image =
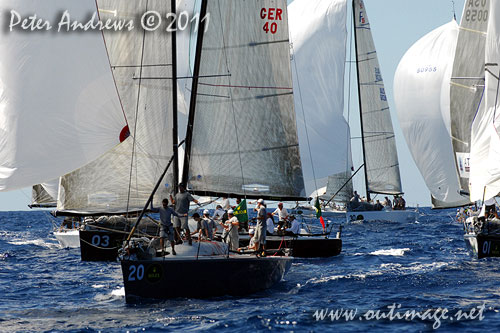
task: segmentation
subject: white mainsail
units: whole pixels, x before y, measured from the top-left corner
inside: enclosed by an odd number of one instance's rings
[[[358,71],[358,89],[359,93],[363,149],[365,162],[366,184],[367,193],[400,194],[402,190],[395,139],[388,102],[376,51],[365,6],[363,0],[353,0],[353,7],[354,23],[356,38],[356,60]]]
[[[312,2],[308,0],[295,0],[288,7],[288,19],[293,53],[292,70],[297,126],[306,193],[314,191],[316,186],[321,187],[328,183],[327,192],[324,197],[329,199],[345,182],[333,182],[332,175],[349,174],[344,180],[349,179],[352,164],[349,126],[343,115],[344,107],[344,83],[347,31],[346,26],[347,0],[323,0]]]
[[[294,200],[305,195],[297,134],[289,56],[289,40],[286,1],[257,0],[253,1],[208,0],[206,12],[210,13],[210,21],[196,56],[194,75],[200,78],[193,88],[196,93],[194,104],[190,105],[193,117],[192,130],[192,144],[188,133],[186,152],[189,162],[189,172],[182,176],[187,179],[195,194],[275,198]]]
[[[47,32],[3,31],[0,41],[0,190],[14,190],[54,179],[93,160],[120,142],[120,134],[127,124],[120,103],[113,80],[101,33]],[[51,2],[27,0],[2,0],[0,4],[2,26],[8,26],[8,15],[13,9],[25,18],[35,12],[40,18],[53,19],[57,13],[66,10],[71,13],[73,19],[83,21],[88,20],[88,14],[96,11],[95,0],[55,0]]]
[[[91,163],[61,178],[57,209],[63,213],[98,214],[120,213],[142,209],[173,153],[172,140],[172,130],[173,126],[171,34],[159,29],[148,33],[140,31],[104,32],[110,63],[125,113],[129,121],[130,135],[125,141]],[[119,18],[138,17],[149,10],[165,13],[171,12],[170,1],[139,1],[97,0],[101,17],[106,19],[114,10]],[[172,177],[173,169],[171,166],[155,196],[155,206],[159,205],[162,198],[167,197],[172,189]]]
[[[434,208],[456,207],[466,204],[470,201],[459,194],[460,188],[458,181],[450,135],[450,122],[449,118],[450,104],[450,80],[458,33],[458,26],[455,19],[427,34],[416,42],[405,54],[398,65],[394,80],[394,97],[400,125],[413,158],[431,194]]]
[[[450,110],[452,142],[455,155],[457,171],[462,192],[469,193],[471,134],[471,127],[475,116],[484,112],[485,103],[482,102],[484,94],[485,45],[488,20],[494,16],[489,12],[490,0],[483,0],[479,1],[466,1],[461,20],[452,74],[450,94]]]
[[[500,116],[498,110],[500,105],[499,92],[500,54],[500,4],[496,1],[491,1],[490,6],[485,49],[485,61],[486,67],[485,82],[486,88],[485,92],[484,105],[475,116],[472,126],[471,141],[470,164],[471,169],[470,174],[470,197],[473,201],[489,199],[500,194]]]

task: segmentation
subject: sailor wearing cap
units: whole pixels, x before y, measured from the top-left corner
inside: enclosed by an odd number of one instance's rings
[[[238,250],[239,242],[239,236],[238,232],[239,226],[239,222],[236,216],[234,216],[234,212],[231,208],[227,213],[228,213],[228,218],[229,218],[224,224],[224,228],[227,232],[227,238],[226,236],[225,242],[229,244],[229,246],[232,251],[236,251]]]
[[[205,220],[208,228],[208,235],[210,240],[213,240],[215,235],[216,229],[216,224],[215,222],[210,216],[209,210],[205,209],[203,212],[203,220]]]

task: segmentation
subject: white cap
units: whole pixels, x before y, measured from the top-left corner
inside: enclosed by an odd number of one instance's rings
[[[254,234],[255,230],[253,229],[249,229],[249,234]]]
[[[209,214],[209,210],[207,209],[206,208],[203,212],[204,216],[206,214]]]
[[[228,210],[227,214],[228,213],[229,214],[233,214],[234,212],[232,209]]]
[[[258,201],[256,202],[264,204],[264,200],[262,199],[258,199]]]

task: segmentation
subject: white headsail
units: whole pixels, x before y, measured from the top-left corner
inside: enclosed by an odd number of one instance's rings
[[[308,0],[295,0],[288,7],[288,17],[293,54],[292,69],[297,127],[306,189],[306,193],[310,193],[315,190],[315,186],[321,187],[326,185],[329,176],[349,173],[348,178],[343,177],[343,182],[330,182],[326,196],[331,197],[345,182],[349,178],[352,165],[349,126],[343,115],[344,107],[344,76],[345,68],[347,31],[346,27],[347,5],[347,0],[323,0],[312,2]]]
[[[83,33],[48,31],[20,31],[16,28],[11,32],[6,30],[12,9],[22,17],[37,14],[39,18],[52,20],[66,9],[74,20],[86,21],[96,9],[95,0],[58,0],[50,1],[22,0],[2,0],[0,6],[2,31],[0,41],[0,190],[14,190],[54,179],[93,160],[120,142],[120,134],[127,125],[114,84],[101,33]]]
[[[66,211],[62,214],[74,213],[83,214],[116,213],[142,209],[173,153],[172,140],[173,116],[172,93],[172,63],[171,34],[161,29],[147,33],[139,29],[132,31],[104,32],[109,59],[123,107],[129,121],[130,135],[127,139],[96,160],[73,172],[62,177],[58,201],[58,211]],[[149,1],[97,0],[101,16],[105,19],[113,15],[115,10],[119,18],[138,17],[149,10],[165,13],[171,12],[170,1]],[[156,194],[155,205],[159,205],[162,198],[167,196],[172,189],[172,180],[173,168],[170,168]]]
[[[470,165],[471,169],[470,176],[470,196],[471,200],[486,200],[498,195],[500,192],[500,119],[499,108],[500,104],[499,85],[500,63],[500,4],[496,1],[490,1],[489,17],[486,40],[485,55],[486,72],[485,77],[486,91],[485,89],[484,107],[479,110],[474,119],[472,126],[471,140]]]
[[[431,194],[434,208],[456,207],[466,204],[470,201],[459,194],[460,188],[457,176],[451,139],[449,134],[450,128],[449,112],[450,108],[450,80],[458,33],[458,25],[454,20],[427,34],[416,42],[405,54],[398,65],[394,80],[394,96],[400,125],[413,158]]]

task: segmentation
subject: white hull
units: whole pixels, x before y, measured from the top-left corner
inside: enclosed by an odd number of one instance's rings
[[[60,244],[62,248],[78,248],[80,247],[80,243],[79,230],[75,229],[71,229],[73,230],[67,230],[57,231],[53,233]]]
[[[413,222],[417,221],[418,215],[418,210],[394,210],[386,211],[362,211],[346,212],[346,218],[347,222],[362,221],[368,222],[369,221],[382,221],[395,222],[406,223]]]

